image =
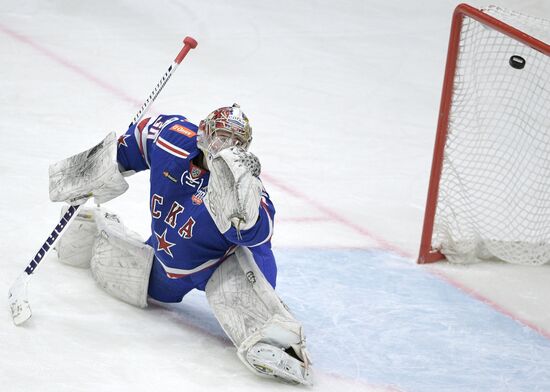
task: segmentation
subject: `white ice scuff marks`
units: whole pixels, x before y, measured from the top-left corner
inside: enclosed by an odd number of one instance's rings
[[[424,267],[385,251],[351,250],[279,249],[276,253],[280,261],[278,290],[283,294],[283,298],[303,321],[314,364],[319,370],[379,385],[394,385],[406,391],[441,391],[444,385],[448,390],[489,391],[550,389],[550,369],[544,366],[534,367],[533,363],[545,364],[550,358],[550,340],[448,284]]]

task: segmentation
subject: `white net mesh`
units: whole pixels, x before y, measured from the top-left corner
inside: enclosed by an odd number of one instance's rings
[[[446,142],[432,245],[440,250],[451,261],[464,263],[485,260],[499,260],[520,264],[542,264],[550,261],[550,83],[550,60],[548,56],[468,17],[464,17],[448,133]],[[544,42],[550,42],[550,22],[490,6],[484,12]],[[524,69],[513,68],[509,62],[512,55],[518,55],[525,59]]]

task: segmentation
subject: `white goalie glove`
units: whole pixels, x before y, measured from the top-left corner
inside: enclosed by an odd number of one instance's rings
[[[92,196],[97,204],[106,202],[122,194],[128,189],[128,185],[123,176],[120,172],[116,160],[116,137],[113,131],[101,142],[92,148],[51,165],[49,169],[49,185],[50,199],[55,202],[64,201],[73,205],[81,205]]]
[[[216,156],[209,154],[207,159],[208,167],[211,172],[205,204],[211,216],[221,233],[227,232],[232,225],[239,230],[246,230],[251,228],[258,219],[261,196],[263,187],[259,178],[261,167],[259,160],[255,155],[239,147],[232,147],[221,150]]]

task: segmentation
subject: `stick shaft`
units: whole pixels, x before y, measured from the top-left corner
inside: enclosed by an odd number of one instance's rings
[[[22,273],[18,277],[9,289],[8,298],[10,309],[13,321],[16,325],[20,325],[27,321],[32,315],[28,299],[27,288],[31,275],[39,265],[46,255],[51,249],[77,215],[80,205],[75,206],[70,206],[66,213],[62,217],[59,222]]]
[[[155,86],[146,100],[135,115],[132,121],[128,127],[131,127],[141,120],[141,119],[151,105],[157,97],[177,68],[191,49],[195,48],[197,46],[197,42],[191,37],[186,37],[183,42],[184,42],[184,46],[180,51],[173,62]]]
[[[70,224],[76,216],[80,205],[74,206],[71,205],[62,217],[59,222],[53,230],[50,235],[46,240],[30,262],[25,269],[25,273],[28,275],[32,274],[44,257],[51,249],[57,241],[61,236],[64,231]]]

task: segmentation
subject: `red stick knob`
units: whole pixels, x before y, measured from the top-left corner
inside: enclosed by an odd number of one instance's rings
[[[183,41],[185,45],[189,45],[191,48],[192,49],[196,48],[197,44],[197,41],[193,38],[189,36],[187,36]]]
[[[176,58],[175,61],[179,65],[190,50],[196,48],[197,44],[197,41],[193,38],[188,36],[182,41],[184,42],[184,46],[179,53]]]

